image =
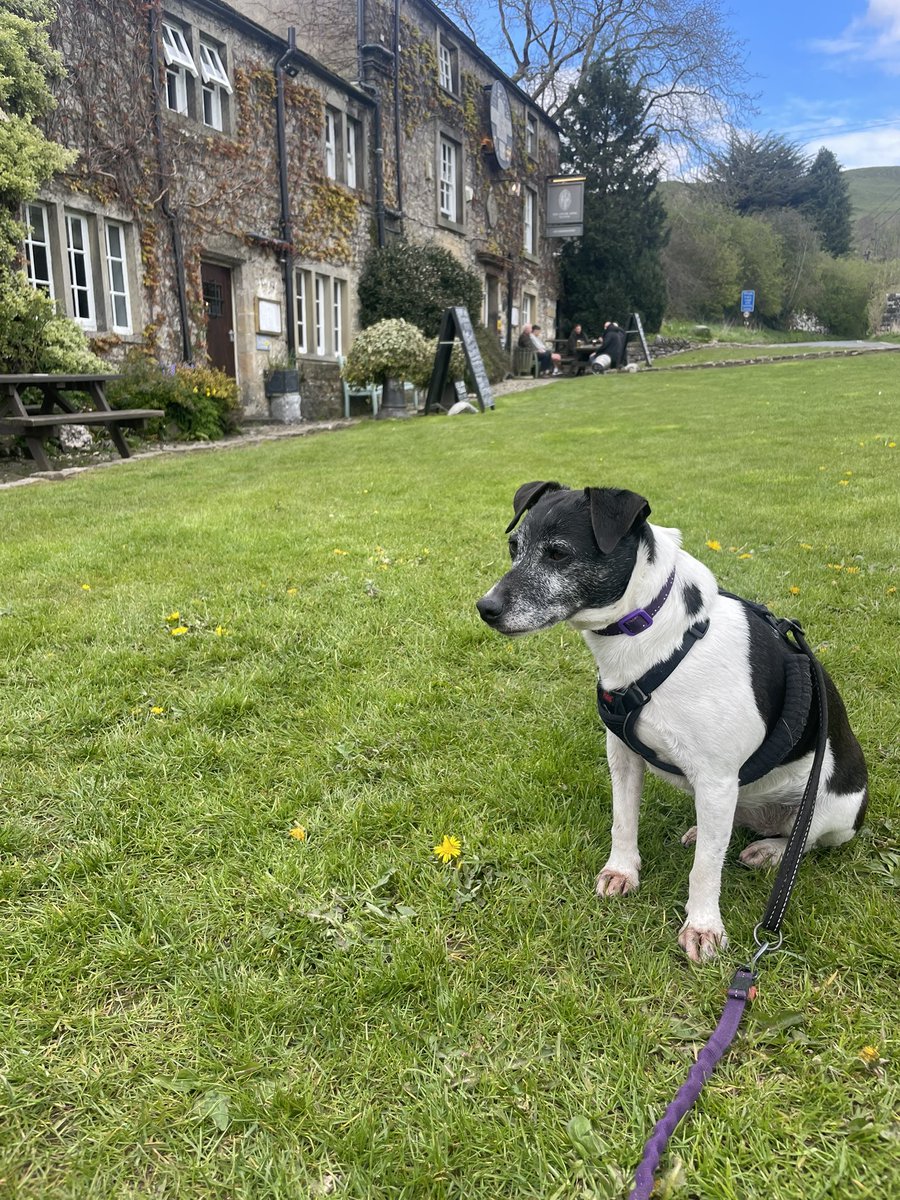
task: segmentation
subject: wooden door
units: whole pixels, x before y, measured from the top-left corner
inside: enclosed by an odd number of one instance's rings
[[[233,378],[236,374],[235,362],[231,270],[225,267],[204,262],[201,266],[202,289],[207,322],[207,351],[211,365],[220,369]]]

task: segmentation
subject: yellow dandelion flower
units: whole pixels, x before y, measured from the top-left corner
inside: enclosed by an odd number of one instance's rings
[[[446,864],[458,858],[461,853],[461,845],[460,840],[452,836],[444,835],[442,841],[433,848],[433,853],[440,859],[442,863]]]
[[[339,556],[345,556],[349,553],[347,551],[337,548],[333,549],[333,554]]]
[[[156,705],[150,707],[149,712],[154,715],[162,715],[165,711],[163,707]]]
[[[859,1052],[859,1058],[868,1065],[876,1063],[880,1060],[880,1053],[876,1046],[870,1045],[865,1045]]]
[[[849,477],[853,475],[853,473],[851,470],[847,470],[843,472],[845,476]]]
[[[295,587],[291,587],[287,589],[287,594],[291,596],[298,594],[298,589]]]
[[[850,566],[846,568],[847,574],[857,574],[860,572],[860,568],[857,566]]]
[[[750,552],[746,552],[739,555],[738,558],[740,560],[745,560],[750,559],[754,556]]]
[[[812,550],[813,548],[812,544],[804,543],[800,543],[800,548],[804,550]]]
[[[180,625],[169,630],[172,636],[180,636],[185,634],[188,632],[188,628],[184,625]]]
[[[886,589],[886,594],[892,594],[896,593],[896,588],[895,586],[891,586]]]
[[[180,612],[176,610],[167,615],[166,620],[170,622],[180,620]]]
[[[792,585],[789,589],[789,593],[792,595],[800,595],[800,589],[797,585]]]
[[[848,486],[849,484],[849,480],[847,479],[842,479],[838,481],[839,485],[844,486]]]
[[[896,447],[896,443],[895,441],[891,441],[887,443],[889,449],[890,448],[894,448]]]
[[[217,625],[215,628],[215,636],[220,637],[226,636],[228,632],[227,628],[221,625]]]
[[[90,585],[84,582],[81,586],[82,591],[83,590],[88,591],[92,590]]]
[[[717,540],[711,539],[706,541],[706,546],[710,549],[714,551],[721,551],[721,544]]]
[[[289,836],[294,839],[303,842],[307,840],[307,832],[305,827],[299,825],[291,829]]]

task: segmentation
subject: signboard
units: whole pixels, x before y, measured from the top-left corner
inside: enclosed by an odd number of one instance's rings
[[[490,100],[489,121],[494,153],[501,170],[508,170],[512,164],[514,142],[511,110],[508,95],[502,83],[498,79],[490,86]]]
[[[577,237],[583,234],[585,176],[572,176],[570,177],[553,177],[547,181],[546,222],[545,234],[549,237]]]
[[[434,365],[424,408],[426,414],[439,405],[448,377],[452,347],[456,337],[460,339],[465,356],[475,384],[475,389],[481,411],[494,406],[490,385],[468,311],[463,305],[445,309],[441,322]]]
[[[741,293],[741,312],[749,314],[753,312],[755,307],[755,290],[743,290]]]

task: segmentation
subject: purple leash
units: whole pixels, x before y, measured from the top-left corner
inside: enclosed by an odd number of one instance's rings
[[[635,1185],[628,1200],[648,1200],[654,1185],[654,1177],[662,1154],[677,1125],[695,1103],[703,1086],[730,1045],[737,1031],[746,1005],[756,995],[754,964],[768,946],[767,942],[760,950],[750,965],[738,968],[728,990],[726,1005],[715,1031],[699,1054],[685,1081],[655,1127],[644,1148],[643,1158],[635,1174]]]
[[[792,891],[812,818],[827,740],[828,708],[822,669],[804,638],[802,629],[796,622],[779,622],[785,629],[792,633],[800,649],[810,660],[818,703],[818,735],[809,777],[792,827],[779,871],[762,920],[754,930],[754,939],[758,948],[749,964],[739,967],[728,989],[726,1004],[716,1029],[698,1056],[685,1081],[655,1127],[645,1145],[642,1160],[635,1173],[635,1185],[627,1200],[649,1200],[660,1158],[675,1128],[697,1100],[703,1086],[733,1041],[748,1002],[756,997],[756,963],[768,951],[778,949],[782,942],[781,926]],[[760,929],[777,935],[777,942],[760,941]]]

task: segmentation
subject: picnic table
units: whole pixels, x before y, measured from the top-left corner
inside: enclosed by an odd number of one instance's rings
[[[23,436],[33,458],[43,471],[53,470],[44,444],[60,425],[105,425],[121,458],[130,457],[131,452],[121,431],[123,425],[136,424],[165,415],[161,409],[112,409],[106,397],[105,384],[118,377],[113,374],[0,374],[0,435]],[[74,393],[86,394],[94,407],[85,411],[79,410],[70,395]],[[41,395],[41,403],[27,402],[22,393],[36,389]]]
[[[575,355],[571,356],[568,352],[568,339],[557,339],[555,346],[562,356],[562,365],[568,368],[569,373],[577,376],[590,370],[590,357],[598,351],[601,342],[579,342],[576,348]]]

